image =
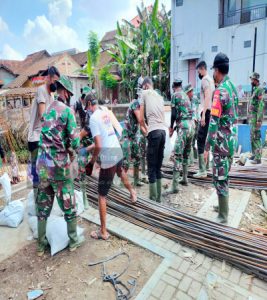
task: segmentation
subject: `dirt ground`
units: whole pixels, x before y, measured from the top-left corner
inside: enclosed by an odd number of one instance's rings
[[[26,299],[28,291],[40,288],[44,290],[44,296],[37,299],[44,300],[70,299],[73,300],[89,299],[96,300],[109,300],[116,299],[114,290],[110,283],[103,283],[101,277],[102,266],[89,267],[87,263],[98,261],[118,253],[125,250],[130,256],[131,260],[127,273],[120,278],[124,284],[129,280],[137,279],[137,284],[135,295],[137,295],[159,264],[161,262],[161,258],[145,250],[123,240],[113,237],[108,242],[92,240],[89,236],[90,232],[97,227],[84,220],[80,220],[82,226],[85,230],[86,243],[75,252],[71,253],[66,249],[52,257],[48,253],[42,258],[38,258],[35,253],[36,242],[33,242],[24,248],[11,257],[0,263],[0,300]],[[110,275],[114,272],[118,273],[122,271],[126,265],[127,259],[123,257],[120,257],[115,260],[107,264],[107,271]]]

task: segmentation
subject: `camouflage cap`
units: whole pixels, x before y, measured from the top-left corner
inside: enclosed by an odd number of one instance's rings
[[[250,79],[255,79],[259,81],[260,77],[259,73],[255,72],[254,71],[250,77]]]
[[[59,83],[73,96],[73,87],[72,83],[69,78],[68,76],[62,75],[61,75],[59,79],[56,81]]]
[[[91,91],[93,90],[88,86],[84,86],[86,87],[83,87],[82,92],[82,94],[87,94]]]
[[[184,92],[187,93],[193,90],[193,85],[192,87],[191,83],[190,83],[184,87]]]

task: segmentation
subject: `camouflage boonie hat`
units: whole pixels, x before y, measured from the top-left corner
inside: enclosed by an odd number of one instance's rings
[[[184,91],[186,94],[194,89],[193,88],[193,87],[190,83],[184,87]]]
[[[254,71],[250,77],[250,79],[255,79],[259,81],[260,77],[259,73],[255,72]]]
[[[62,75],[57,82],[61,84],[71,95],[72,97],[73,95],[73,88],[72,83],[68,77],[69,76]]]
[[[91,91],[93,90],[88,86],[84,86],[86,87],[83,87],[82,92],[82,94],[87,94]]]

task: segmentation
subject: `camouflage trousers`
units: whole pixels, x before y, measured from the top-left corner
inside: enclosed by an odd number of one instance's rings
[[[181,164],[188,165],[188,162],[191,150],[193,137],[194,135],[194,131],[192,128],[188,129],[182,129],[180,128],[177,132],[177,137],[175,142],[174,151],[174,169],[179,170]]]
[[[255,159],[258,160],[260,160],[262,156],[262,151],[261,136],[261,132],[260,127],[259,127],[255,125],[251,125],[250,136],[251,140],[252,154],[255,155]]]
[[[140,134],[140,139],[139,141],[141,160],[142,173],[145,174],[146,164],[147,147],[147,141],[145,136],[141,133]]]
[[[39,185],[38,191],[37,202],[37,212],[38,220],[46,220],[50,215],[53,205],[55,195],[56,196],[59,206],[64,213],[64,217],[67,222],[77,217],[76,216],[75,200],[73,180],[72,179],[68,179],[63,181],[41,181]]]
[[[232,162],[232,158],[219,155],[220,154],[213,154],[213,183],[216,189],[218,197],[219,196],[228,196],[229,194],[229,174],[231,167]]]
[[[141,155],[138,137],[132,138],[126,137],[128,136],[123,136],[121,141],[121,145],[123,153],[123,167],[126,171],[128,170],[130,166],[130,163],[132,160],[134,168],[135,167],[139,167],[140,165]]]

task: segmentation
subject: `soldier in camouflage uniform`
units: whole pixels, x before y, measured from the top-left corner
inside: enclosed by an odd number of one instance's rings
[[[261,128],[263,117],[264,102],[263,100],[264,92],[264,88],[260,84],[259,80],[260,76],[258,73],[254,72],[250,77],[253,88],[253,93],[250,101],[249,108],[249,121],[251,128],[251,140],[252,152],[251,163],[256,164],[260,164],[261,162],[262,151],[261,136]]]
[[[172,97],[171,103],[172,109],[171,120],[171,124],[169,130],[171,138],[174,131],[173,126],[176,121],[177,137],[175,142],[174,151],[174,164],[172,185],[170,189],[164,195],[175,193],[179,191],[178,185],[179,181],[180,167],[182,163],[183,169],[183,179],[179,182],[184,185],[188,185],[188,181],[187,177],[188,173],[188,164],[189,156],[191,151],[192,141],[194,133],[194,123],[192,119],[193,112],[191,106],[190,100],[186,94],[182,89],[182,80],[179,79],[173,82],[174,93]]]
[[[38,245],[37,252],[38,256],[42,256],[47,245],[46,234],[46,223],[52,209],[54,198],[56,196],[59,206],[64,213],[64,217],[67,223],[67,230],[70,241],[69,246],[70,251],[74,251],[80,245],[82,241],[78,239],[77,232],[77,224],[73,181],[70,170],[71,164],[75,157],[75,153],[78,149],[80,144],[76,121],[73,110],[67,106],[72,95],[72,85],[67,76],[61,76],[57,83],[57,88],[58,98],[48,107],[47,112],[44,116],[43,126],[40,137],[37,165],[38,174],[40,179],[39,189],[37,198],[38,226]]]
[[[194,134],[193,135],[192,146],[190,154],[189,165],[194,163],[194,158],[197,159],[197,149],[195,145],[197,140],[197,135],[199,120],[200,122],[199,105],[200,104],[199,100],[194,94],[193,88],[191,84],[188,84],[184,89],[185,92],[189,98],[191,102],[191,108],[193,112],[192,118],[195,124]]]
[[[228,77],[229,65],[229,59],[225,54],[220,53],[215,56],[213,66],[214,72],[213,76],[217,84],[213,97],[213,100],[211,112],[211,118],[208,132],[208,136],[205,148],[204,157],[206,161],[210,150],[213,152],[213,182],[217,192],[219,206],[215,208],[218,210],[218,222],[227,224],[229,207],[228,205],[229,199],[229,173],[234,155],[237,145],[237,130],[236,125],[237,121],[238,95],[235,87]]]
[[[130,104],[126,114],[121,140],[121,145],[123,152],[124,159],[123,162],[123,168],[127,171],[130,165],[130,157],[133,161],[134,173],[134,186],[142,186],[143,184],[139,178],[139,170],[141,158],[140,143],[139,135],[140,111],[140,98],[133,100]]]

